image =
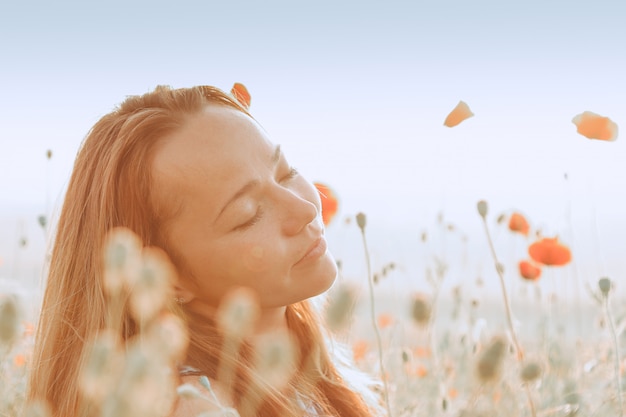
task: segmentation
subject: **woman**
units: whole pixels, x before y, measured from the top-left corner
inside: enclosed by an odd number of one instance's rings
[[[78,382],[85,345],[104,325],[106,312],[101,254],[107,233],[116,226],[131,229],[147,245],[163,248],[177,269],[177,277],[172,290],[189,329],[189,347],[181,368],[180,382],[202,389],[198,376],[206,376],[219,400],[246,415],[272,416],[295,415],[364,416],[377,412],[366,391],[353,388],[343,376],[331,350],[327,346],[324,329],[307,299],[328,290],[336,276],[336,267],[325,243],[319,196],[315,188],[290,167],[279,147],[271,143],[262,129],[237,101],[213,87],[202,86],[186,89],[159,87],[144,96],[130,97],[93,127],[79,151],[60,217],[38,329],[28,397],[47,401],[55,417],[81,415],[81,396]],[[250,350],[255,339],[277,329],[287,329],[295,338],[299,356],[293,376],[282,390],[273,388],[253,377]],[[250,336],[239,351],[228,350],[215,317],[220,301],[234,289],[244,287],[255,293],[261,311]],[[211,409],[207,402],[185,396],[177,401],[172,414],[178,417],[194,416]],[[132,317],[125,313],[120,333],[127,341],[139,331]],[[225,386],[219,375],[220,363],[236,363],[231,385]],[[257,398],[252,408],[245,398]]]

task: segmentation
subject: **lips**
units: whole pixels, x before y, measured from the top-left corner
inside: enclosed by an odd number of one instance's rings
[[[303,257],[294,265],[297,265],[313,261],[318,259],[326,253],[327,248],[327,244],[325,238],[321,236],[313,242],[311,246],[307,250]]]

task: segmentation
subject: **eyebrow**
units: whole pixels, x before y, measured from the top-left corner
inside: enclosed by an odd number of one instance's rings
[[[216,218],[217,220],[227,208],[235,201],[247,193],[252,189],[256,187],[260,184],[260,180],[254,179],[248,182],[237,191],[227,202],[222,208]],[[271,164],[273,169],[277,165],[281,157],[282,153],[280,145],[276,145],[273,153],[271,159]]]

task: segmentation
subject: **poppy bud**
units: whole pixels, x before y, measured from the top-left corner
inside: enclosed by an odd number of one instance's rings
[[[611,281],[608,277],[604,277],[599,280],[598,284],[600,289],[604,296],[607,296],[611,289],[612,285]]]
[[[481,200],[477,203],[477,207],[479,215],[484,218],[487,216],[488,210],[488,205],[486,201],[485,200]]]
[[[356,220],[358,227],[362,230],[360,231],[364,231],[366,224],[366,215],[363,213],[361,212],[356,215]]]
[[[429,321],[431,317],[432,310],[431,305],[426,295],[422,294],[416,294],[412,301],[411,310],[411,316],[416,323],[420,325],[426,325]]]

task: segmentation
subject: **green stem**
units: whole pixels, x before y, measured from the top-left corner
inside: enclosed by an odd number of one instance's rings
[[[624,408],[620,378],[620,362],[619,343],[613,317],[610,311],[609,304],[609,300],[607,295],[604,295],[604,301],[605,313],[609,322],[611,332],[613,339],[615,354],[615,370],[614,368],[615,380],[616,386],[620,409],[620,417],[622,417]]]
[[[481,216],[492,256],[495,263],[495,268],[499,277],[507,319],[512,338],[517,352],[517,358],[520,362],[523,358],[524,353],[518,340],[513,324],[510,305],[508,298],[501,265],[497,257],[486,220],[485,216]],[[527,396],[532,416],[536,417],[536,412],[528,384],[525,384]]]
[[[368,247],[364,228],[361,228],[362,239],[364,248],[366,261],[368,278],[370,301],[371,308],[370,308],[372,324],[376,335],[379,358],[379,362],[384,386],[384,395],[388,416],[392,417],[391,409],[389,399],[389,393],[387,381],[387,377],[384,366],[382,344],[380,333],[376,322],[374,290],[373,285],[373,279],[371,271],[371,265]]]

